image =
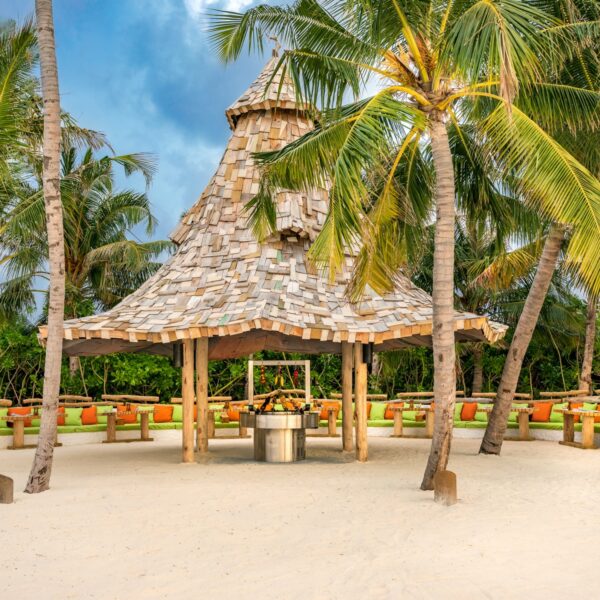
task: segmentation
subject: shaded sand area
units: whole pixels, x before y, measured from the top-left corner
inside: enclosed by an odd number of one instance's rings
[[[213,452],[202,464],[180,465],[180,445],[177,438],[146,444],[91,445],[57,448],[52,491],[33,497],[22,493],[33,451],[0,452],[0,472],[15,478],[16,504],[0,507],[2,600],[165,598],[323,600],[346,599],[597,598],[597,574],[600,557],[600,451],[583,451],[549,442],[506,443],[502,458],[477,456],[478,441],[456,439],[450,467],[458,473],[460,503],[450,509],[434,504],[431,493],[417,490],[430,443],[425,440],[370,438],[370,462],[362,465],[341,454],[338,440],[308,440],[308,461],[287,466],[251,463],[251,440],[211,441]]]

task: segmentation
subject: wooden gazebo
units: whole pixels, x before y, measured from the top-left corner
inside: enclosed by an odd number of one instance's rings
[[[345,271],[331,285],[306,261],[306,253],[324,222],[327,209],[327,189],[316,189],[311,195],[282,189],[278,195],[276,234],[261,244],[254,237],[247,224],[245,205],[258,191],[260,174],[251,157],[252,152],[278,149],[311,129],[312,123],[297,102],[291,82],[276,76],[270,82],[277,59],[273,57],[247,91],[225,112],[233,132],[217,170],[201,196],[183,218],[171,237],[178,248],[161,269],[138,289],[111,310],[92,316],[64,322],[64,352],[69,355],[95,355],[116,352],[142,352],[171,355],[174,344],[183,344],[182,394],[183,402],[183,462],[194,461],[193,406],[195,396],[198,404],[197,449],[206,452],[208,412],[207,390],[208,360],[241,357],[264,349],[308,353],[342,353],[342,370],[344,450],[352,449],[352,373],[355,369],[357,453],[360,460],[366,460],[366,396],[367,374],[361,345],[373,342],[375,351],[401,348],[413,345],[430,345],[432,324],[432,297],[406,279],[400,279],[394,292],[383,297],[371,292],[357,305],[350,304],[344,296],[354,258],[347,256]],[[455,313],[456,341],[497,341],[505,329],[476,314]]]

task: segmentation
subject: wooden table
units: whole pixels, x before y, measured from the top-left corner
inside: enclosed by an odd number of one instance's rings
[[[434,410],[429,404],[411,405],[407,406],[392,406],[388,407],[394,412],[394,423],[393,432],[389,437],[397,438],[406,437],[403,433],[403,412],[408,411],[414,411],[421,414],[425,414],[426,419],[425,422],[426,437],[430,438],[433,436],[434,424]]]
[[[6,449],[14,450],[35,448],[37,444],[24,444],[25,432],[25,421],[32,419],[39,419],[41,418],[36,412],[26,415],[8,415],[0,419],[13,423],[13,444]],[[63,445],[56,440],[55,439],[54,447],[59,447]],[[57,418],[62,415],[58,414]]]
[[[226,409],[225,407],[218,409],[213,409],[209,408],[208,413],[208,426],[207,430],[209,439],[216,439],[216,434],[215,413],[223,413]],[[239,426],[239,431],[238,435],[220,435],[218,439],[229,439],[248,438],[250,437],[247,432],[247,428]]]
[[[31,420],[33,415],[29,414],[30,415],[7,415],[1,419],[13,424],[13,444],[7,448],[11,450],[33,448],[37,446],[34,444],[25,445],[24,440],[25,434],[24,430],[26,421]]]
[[[563,426],[563,439],[559,444],[585,449],[596,449],[597,447],[594,442],[594,433],[595,417],[600,416],[600,410],[569,409],[562,410],[564,419]],[[582,442],[574,442],[574,419],[576,415],[581,416],[582,424]]]
[[[149,414],[154,410],[146,409],[139,409],[117,413],[117,409],[104,413],[107,418],[106,440],[102,443],[126,443],[140,441],[145,442],[149,442],[153,441],[149,433]],[[123,415],[140,414],[140,439],[133,438],[131,439],[117,440],[116,437],[116,429],[118,414]]]
[[[519,438],[504,438],[505,440],[516,441],[534,441],[530,436],[529,417],[534,411],[534,407],[524,406],[522,407],[511,407],[510,412],[516,412],[519,429]]]

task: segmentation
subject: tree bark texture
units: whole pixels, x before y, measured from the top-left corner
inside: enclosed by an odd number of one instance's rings
[[[455,194],[453,164],[446,126],[440,114],[432,113],[430,123],[431,144],[436,180],[435,196],[436,208],[436,219],[434,243],[433,286],[433,317],[432,344],[434,363],[434,392],[435,408],[434,429],[429,457],[421,485],[422,490],[433,490],[433,476],[439,471],[445,470],[448,462],[451,446],[454,408],[456,393],[454,317],[454,267],[455,225]]]
[[[552,227],[546,239],[538,267],[515,331],[505,362],[495,401],[480,449],[480,453],[489,454],[500,454],[503,440],[507,425],[510,409],[516,389],[523,361],[535,328],[557,264],[562,244],[565,238],[565,227],[557,224]]]
[[[37,446],[32,467],[25,490],[29,493],[38,493],[48,489],[51,475],[54,445],[56,439],[58,398],[60,386],[65,292],[65,271],[63,217],[60,189],[60,151],[61,135],[59,86],[55,47],[52,0],[36,0],[35,6],[37,23],[44,116],[43,151],[43,189],[47,228],[50,280],[49,284],[48,323],[44,375],[42,414]]]
[[[587,389],[590,395],[592,394],[592,376],[596,331],[597,305],[598,300],[597,296],[590,294],[588,297],[584,351],[579,382],[579,389]]]

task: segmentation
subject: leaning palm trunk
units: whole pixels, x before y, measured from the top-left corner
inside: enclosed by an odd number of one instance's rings
[[[452,438],[453,418],[456,390],[454,325],[454,252],[455,198],[453,165],[446,126],[440,113],[432,113],[430,129],[432,154],[436,177],[435,199],[436,203],[436,222],[434,244],[433,289],[433,318],[432,341],[434,364],[434,384],[435,412],[434,431],[430,453],[421,487],[424,491],[433,489],[433,479],[436,472],[445,469],[448,462]]]
[[[473,370],[472,389],[471,391],[472,395],[482,392],[483,386],[483,347],[479,344],[475,344],[472,351],[473,361]]]
[[[57,428],[57,409],[61,370],[65,283],[63,219],[60,191],[60,104],[51,0],[36,0],[36,16],[38,32],[44,112],[43,158],[43,187],[46,216],[50,277],[48,311],[48,335],[46,348],[41,425],[34,460],[25,491],[31,494],[48,490]]]
[[[524,357],[532,337],[545,298],[547,294],[565,236],[565,227],[561,225],[553,225],[544,245],[538,268],[521,314],[506,358],[502,375],[495,401],[480,449],[481,454],[499,454],[501,449],[511,405],[517,385]]]
[[[589,293],[588,300],[586,322],[586,329],[584,351],[579,382],[579,389],[585,389],[592,393],[592,372],[594,352],[596,332],[597,304],[598,299],[596,295]]]

